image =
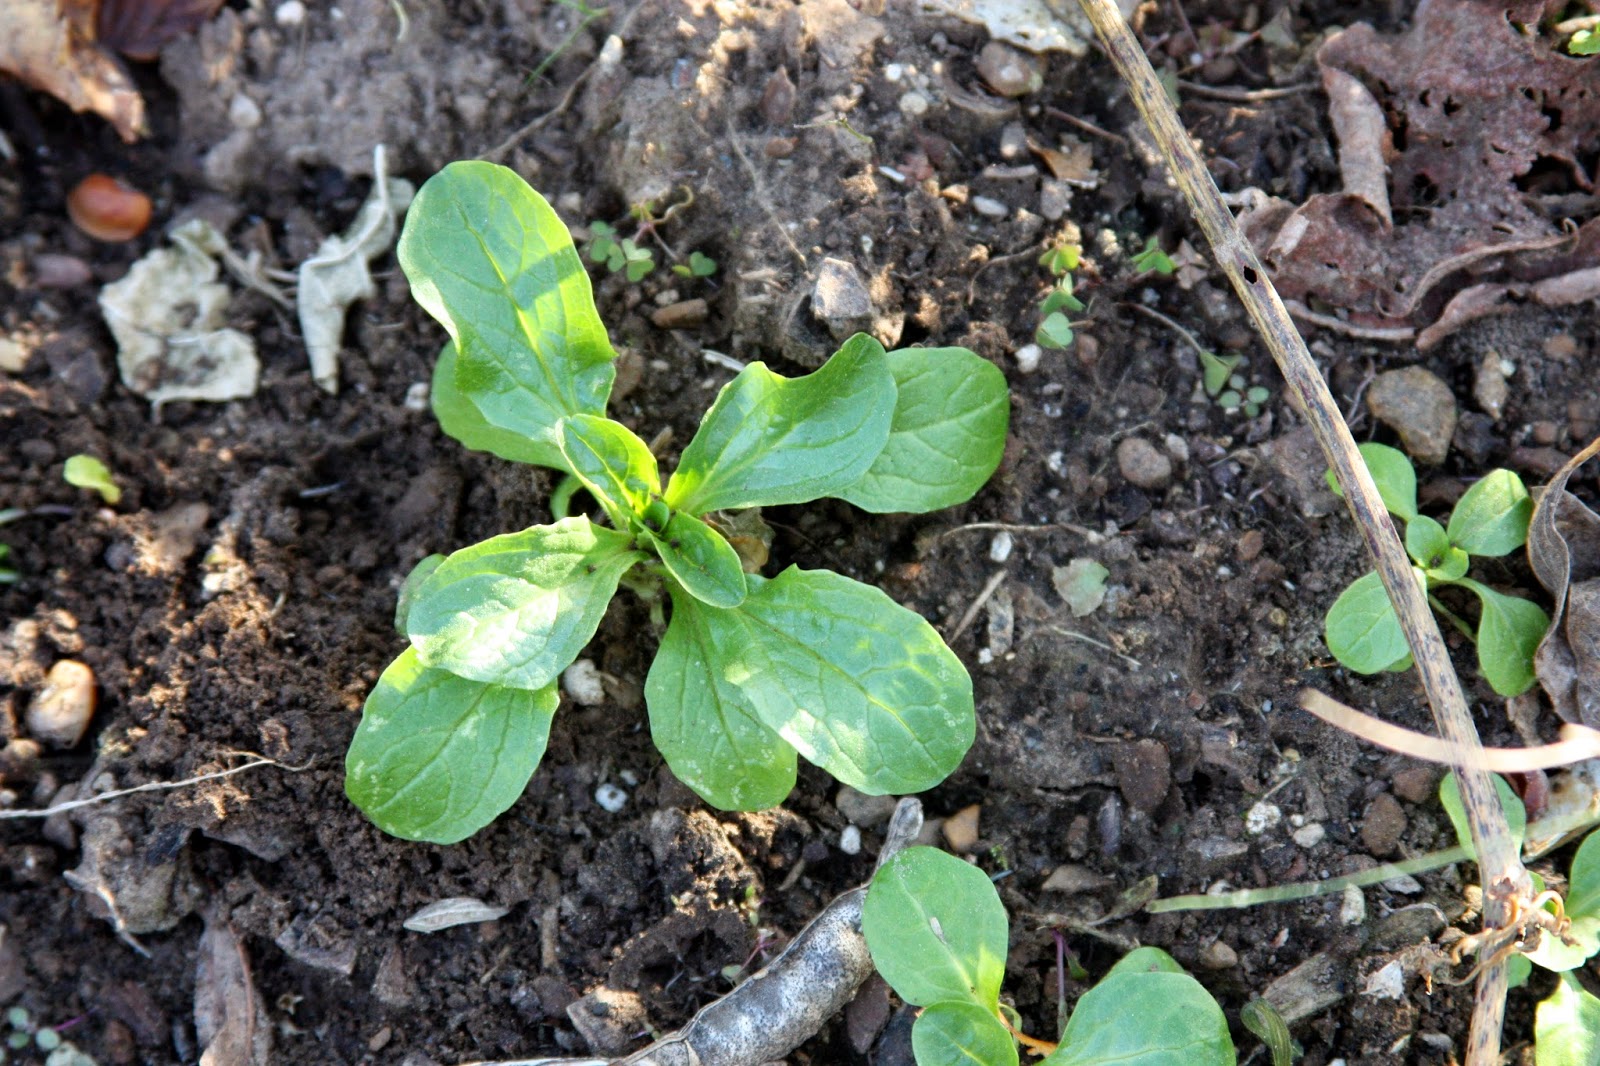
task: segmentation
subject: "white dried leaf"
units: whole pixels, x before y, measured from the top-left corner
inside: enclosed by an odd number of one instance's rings
[[[211,224],[196,218],[171,232],[172,247],[156,249],[134,264],[123,279],[103,287],[98,301],[118,345],[118,367],[127,388],[159,405],[176,399],[218,402],[254,395],[260,370],[253,339],[223,324],[230,296],[227,286],[217,281],[217,257],[227,245]]]
[[[1093,40],[1095,32],[1076,2],[1041,0],[919,0],[918,9],[922,15],[950,16],[985,26],[990,37],[1036,53],[1059,51],[1081,58],[1087,54],[1089,41]],[[1128,0],[1119,0],[1118,5],[1126,18],[1137,4]]]
[[[374,149],[374,180],[371,192],[344,236],[329,236],[299,268],[296,301],[300,324],[316,384],[330,394],[338,391],[338,355],[349,304],[376,293],[367,262],[391,249],[396,237],[397,217],[407,209],[416,191],[407,180],[387,177],[384,145]]]
[[[425,906],[416,912],[403,923],[403,928],[409,931],[421,933],[432,933],[458,925],[497,920],[508,913],[508,909],[491,905],[470,897],[453,897],[440,900]]]

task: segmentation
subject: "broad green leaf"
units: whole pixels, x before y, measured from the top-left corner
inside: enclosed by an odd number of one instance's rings
[[[745,575],[737,552],[723,536],[701,520],[682,511],[671,515],[662,533],[651,536],[660,558],[670,574],[694,597],[714,607],[726,608],[735,607],[744,601],[747,591]]]
[[[1360,445],[1358,449],[1365,462],[1387,510],[1408,523],[1417,517],[1415,469],[1403,452],[1388,446],[1371,442]],[[1330,469],[1324,475],[1331,489],[1342,498],[1344,492]]]
[[[1136,1063],[1140,1066],[1234,1066],[1236,1058],[1225,1015],[1217,1003],[1199,982],[1186,973],[1161,970],[1153,972],[1113,972],[1083,996],[1073,1011],[1057,1051],[1042,1061],[1041,1066],[1105,1066],[1112,1063]]]
[[[1444,527],[1429,516],[1419,515],[1407,524],[1405,532],[1405,548],[1417,566],[1426,570],[1442,565],[1449,554],[1451,544]]]
[[[1550,625],[1550,619],[1543,609],[1529,601],[1499,593],[1477,581],[1463,578],[1455,583],[1471,590],[1479,597],[1482,609],[1477,633],[1477,650],[1480,671],[1498,694],[1508,697],[1519,695],[1532,687],[1536,679],[1532,658]]]
[[[906,1002],[920,1006],[954,1002],[971,1004],[992,1015],[996,1009],[1008,950],[1009,927],[1006,912],[992,883],[982,870],[931,846],[904,849],[875,873],[862,910],[862,931],[877,970]]]
[[[1561,971],[1575,969],[1600,950],[1600,832],[1591,832],[1580,846],[1572,862],[1564,905],[1565,915],[1571,921],[1566,935],[1576,943],[1570,945],[1548,931],[1543,932],[1539,947],[1526,955],[1533,962],[1547,969]]]
[[[738,608],[705,611],[718,658],[711,667],[735,685],[763,722],[806,757],[844,783],[870,795],[915,793],[942,782],[960,762],[976,736],[971,680],[963,666],[925,619],[893,602],[883,591],[828,571],[803,571],[792,567],[770,582],[749,576],[750,593]]]
[[[912,1047],[917,1066],[1015,1066],[1019,1063],[1016,1041],[993,1012],[971,1003],[941,1002],[928,1007],[917,1019],[912,1029]]]
[[[1451,542],[1473,556],[1503,556],[1525,544],[1533,509],[1533,502],[1521,479],[1510,470],[1498,469],[1491,472],[1468,489],[1458,502],[1450,518],[1448,532]]]
[[[865,334],[856,334],[815,373],[790,381],[758,363],[751,364],[721,391],[685,450],[664,496],[671,508],[697,515],[716,510],[805,502],[844,491],[867,472],[887,441],[895,406],[895,386],[882,345]]]
[[[1410,652],[1403,631],[1377,572],[1369,572],[1346,588],[1329,610],[1325,622],[1325,636],[1330,650],[1339,662],[1348,668],[1364,674],[1372,674],[1392,669],[1409,660]]]
[[[757,718],[736,687],[711,665],[719,661],[715,637],[707,623],[709,612],[699,601],[668,584],[673,600],[673,615],[647,676],[645,689],[652,739],[676,777],[710,803],[722,810],[761,810],[781,804],[795,785],[797,765],[796,752]]]
[[[1146,946],[1134,949],[1120,959],[1107,973],[1107,977],[1124,973],[1145,973],[1162,972],[1182,974],[1186,972],[1182,967],[1170,954],[1159,948]]]
[[[898,391],[888,441],[864,476],[837,496],[869,512],[927,512],[967,501],[990,478],[1002,458],[1009,418],[1009,397],[1005,376],[995,365],[962,348],[904,349],[888,353],[887,360]]]
[[[511,458],[564,469],[555,428],[565,414],[603,413],[614,375],[614,353],[594,305],[590,283],[566,227],[544,199],[510,169],[477,161],[451,163],[423,184],[408,212],[396,253],[418,303],[445,327],[454,344],[454,358],[435,374],[435,408],[445,429],[467,445]],[[528,439],[527,448],[513,444],[516,437]]]
[[[417,591],[432,573],[446,559],[444,555],[436,553],[428,556],[418,562],[404,580],[398,595],[394,623],[396,629],[401,636],[407,636],[406,621]]]
[[[1562,973],[1555,991],[1537,1006],[1534,1026],[1536,1066],[1593,1066],[1600,1061],[1600,999],[1587,991],[1573,974]]]
[[[578,414],[567,417],[560,422],[559,443],[566,465],[601,504],[618,531],[630,528],[630,517],[641,515],[654,495],[661,493],[657,463],[647,444],[624,426],[610,419],[593,415]]]
[[[1459,843],[1469,852],[1472,859],[1476,862],[1476,854],[1463,804],[1454,772],[1450,772],[1440,781],[1439,797],[1455,831]],[[1497,795],[1503,811],[1514,850],[1520,852],[1526,834],[1526,809],[1520,798],[1506,781],[1497,775],[1492,775]]]
[[[555,679],[591,639],[624,571],[646,555],[632,548],[630,535],[591,524],[587,518],[578,517],[491,538],[449,555],[418,588],[405,627],[423,663],[472,679],[525,689],[541,689]]]
[[[414,649],[408,648],[384,671],[365,703],[362,718],[346,754],[346,795],[383,831],[401,838],[443,844],[455,843],[475,833],[516,802],[545,752],[550,724],[559,699],[554,683],[537,690],[514,689],[461,678],[447,671],[424,667]]]

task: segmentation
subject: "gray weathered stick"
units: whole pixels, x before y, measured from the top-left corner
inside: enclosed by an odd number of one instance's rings
[[[1442,638],[1398,536],[1330,391],[1255,253],[1233,219],[1149,63],[1113,0],[1080,0],[1156,141],[1218,262],[1235,289],[1272,354],[1294,402],[1305,415],[1344,492],[1345,497],[1406,634],[1441,735],[1470,758],[1482,748]],[[1512,898],[1529,895],[1529,880],[1513,845],[1491,781],[1478,759],[1456,769],[1484,884],[1484,922],[1487,929],[1504,928],[1510,920]],[[1500,1031],[1504,1008],[1505,966],[1486,966],[1480,974],[1467,1066],[1489,1066],[1498,1062]]]

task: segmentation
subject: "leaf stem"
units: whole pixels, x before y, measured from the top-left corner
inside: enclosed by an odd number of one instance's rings
[[[1477,639],[1476,632],[1470,624],[1452,611],[1436,596],[1431,591],[1428,595],[1428,602],[1437,613],[1441,615],[1470,640],[1476,643]]]

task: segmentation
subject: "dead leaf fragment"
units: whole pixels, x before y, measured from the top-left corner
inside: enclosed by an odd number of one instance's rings
[[[97,26],[99,41],[104,47],[115,50],[135,60],[147,61],[156,59],[163,45],[197,29],[211,18],[221,6],[222,0],[100,0]]]
[[[214,258],[227,248],[224,240],[209,223],[196,219],[171,232],[172,247],[156,249],[134,264],[124,278],[103,288],[98,302],[118,345],[118,365],[124,385],[159,405],[175,400],[222,401],[254,395],[260,370],[253,339],[223,324],[230,296],[227,286],[217,281],[218,265]]]
[[[248,956],[237,934],[219,915],[209,915],[198,946],[195,977],[194,1019],[197,1039],[205,1046],[199,1059],[201,1066],[266,1066],[271,1057],[271,1029],[262,998],[253,985]]]
[[[95,22],[98,0],[9,0],[0,7],[0,73],[14,75],[27,85],[53,95],[75,111],[96,113],[110,121],[125,142],[134,142],[145,130],[144,103],[128,74],[119,61],[97,42]]]
[[[330,394],[338,391],[338,355],[349,304],[376,293],[367,262],[390,249],[395,240],[397,217],[405,211],[414,195],[414,185],[403,179],[387,178],[383,145],[374,150],[374,180],[372,190],[346,234],[326,238],[312,257],[304,261],[298,271],[297,309],[315,383]]]
[[[1595,440],[1563,466],[1540,493],[1530,524],[1527,551],[1534,573],[1555,601],[1552,624],[1534,657],[1535,673],[1557,712],[1564,720],[1595,728],[1600,727],[1600,516],[1565,488],[1574,471],[1600,452],[1600,439]]]
[[[403,924],[403,928],[411,932],[431,933],[459,925],[498,920],[509,912],[507,908],[490,905],[480,900],[468,897],[451,897],[426,905],[410,916]]]

